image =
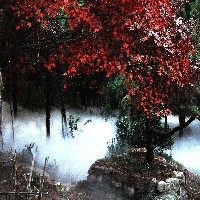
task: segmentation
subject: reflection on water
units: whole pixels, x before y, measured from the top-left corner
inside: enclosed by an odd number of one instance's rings
[[[61,115],[58,110],[52,111],[51,126],[51,138],[46,138],[45,116],[43,111],[42,113],[34,112],[22,111],[18,119],[14,121],[15,138],[13,139],[11,120],[8,108],[5,103],[4,108],[3,137],[7,148],[11,147],[21,151],[26,144],[34,143],[37,148],[36,156],[37,160],[40,164],[43,164],[46,157],[49,157],[49,162],[56,165],[58,167],[57,174],[58,179],[66,181],[75,181],[85,179],[87,175],[87,172],[91,164],[96,160],[105,156],[107,152],[107,142],[114,136],[116,131],[115,124],[115,118],[110,119],[106,122],[104,118],[100,117],[99,115],[91,114],[91,112],[79,114],[74,111],[70,111],[69,115],[71,114],[76,117],[80,117],[79,124],[78,122],[79,131],[74,132],[75,138],[67,137],[63,138],[61,127]],[[176,136],[174,147],[173,145],[172,154],[173,158],[189,168],[200,174],[200,158],[199,154],[200,150],[200,125],[199,121],[194,121],[186,130],[183,138],[180,139]],[[177,117],[169,116],[168,121],[171,126],[175,126],[179,123]],[[93,121],[85,125],[84,124],[88,120]]]

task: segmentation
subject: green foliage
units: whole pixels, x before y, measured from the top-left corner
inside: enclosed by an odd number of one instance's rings
[[[200,18],[200,0],[194,0],[191,4],[191,13],[190,11],[191,15],[192,16],[196,18]]]
[[[150,172],[151,168],[145,163],[140,160],[136,157],[129,156],[125,154],[117,154],[115,155],[111,155],[111,156],[106,158],[107,163],[111,166],[115,168],[119,168],[132,170],[136,173],[138,172],[143,173]]]
[[[72,116],[71,114],[69,117],[68,123],[71,135],[73,136],[73,132],[78,130],[78,125],[77,124],[79,120],[79,118],[74,118],[73,114]]]
[[[72,115],[70,115],[68,121],[68,123],[70,131],[71,136],[74,137],[73,132],[76,131],[81,131],[82,127],[86,125],[91,122],[93,121],[89,119],[85,121],[85,122],[81,128],[79,126],[78,128],[78,123],[80,119],[78,118],[76,118]]]
[[[116,109],[118,109],[120,105],[120,103],[125,96],[127,92],[127,88],[124,85],[124,79],[120,76],[115,76],[117,77],[110,78],[107,83],[105,87],[104,88],[105,103],[102,109],[103,110],[102,113],[103,114],[107,116],[108,115],[113,114],[112,112]]]
[[[58,14],[58,17],[61,19],[58,20],[62,29],[62,30],[66,31],[69,30],[69,26],[68,22],[67,15],[65,12],[65,9],[64,8],[60,8],[60,10]]]
[[[90,120],[88,120],[83,124],[86,125],[91,122],[93,121],[89,119]]]
[[[199,105],[200,99],[200,84],[198,83],[197,82],[194,88],[181,88],[177,89],[176,87],[173,87],[173,92],[171,96],[171,102],[170,109],[173,113],[174,114],[178,115],[191,116],[199,116],[200,114],[200,109],[199,111],[200,103]]]
[[[117,129],[116,139],[113,138],[108,144],[108,148],[109,152],[115,154],[123,152],[128,148],[133,147],[146,147],[146,118],[144,114],[141,114],[141,112],[136,110],[135,106],[131,98],[127,94],[126,96],[127,89],[124,85],[124,81],[122,77],[116,77],[111,79],[106,86],[105,90],[106,98],[106,109],[113,111],[114,108],[118,108],[119,112],[119,115],[116,123]],[[151,127],[150,127],[153,132],[152,144],[155,151],[163,151],[171,148],[174,139],[170,138],[163,141],[159,139],[159,134],[165,132],[169,132],[170,130],[168,126],[165,128],[161,122],[161,117],[154,115],[151,121]]]
[[[78,5],[80,6],[84,6],[85,3],[84,0],[78,0]]]
[[[128,148],[130,148],[130,145],[129,145],[123,141],[121,140],[117,140],[116,138],[112,138],[108,143],[107,141],[108,147],[107,146],[108,150],[108,155],[116,155],[125,153]]]
[[[120,116],[117,121],[116,123],[117,129],[117,136],[116,136],[118,141],[122,141],[127,144],[133,147],[145,147],[147,142],[146,139],[146,127],[145,125],[146,121],[145,116],[138,117],[138,118],[132,121],[126,116]],[[151,119],[151,125],[150,129],[153,130],[153,134],[152,143],[154,150],[159,151],[163,151],[171,148],[174,139],[170,138],[166,140],[160,140],[159,138],[159,134],[164,132],[168,132],[170,131],[169,127],[164,127],[162,123],[161,122],[161,117],[159,117],[155,115],[153,119]]]

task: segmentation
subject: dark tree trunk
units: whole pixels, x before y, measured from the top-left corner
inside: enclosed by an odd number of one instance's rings
[[[49,74],[47,71],[46,84],[46,92],[45,90],[46,94],[45,96],[46,110],[46,132],[47,136],[50,136],[50,125],[51,109],[50,94],[50,88],[49,83],[50,85],[49,80]]]
[[[18,106],[17,97],[17,74],[15,72],[15,67],[12,61],[10,61],[10,63],[12,71],[12,75],[11,78],[12,76],[11,85],[11,95],[12,95],[11,97],[12,101],[13,113],[14,117],[17,117]]]
[[[2,111],[3,107],[2,102],[2,97],[3,83],[2,74],[0,69],[0,138],[2,135],[2,122],[3,116]],[[3,146],[3,143],[2,144]]]
[[[174,128],[170,131],[166,133],[158,133],[159,138],[157,139],[161,141],[162,141],[167,139],[171,137],[177,132],[181,129],[184,128],[185,128],[196,119],[196,116],[191,116],[181,127],[180,125]]]
[[[49,97],[46,96],[46,130],[47,136],[50,136],[50,108],[49,101]]]
[[[29,72],[28,78],[29,80],[28,79],[27,93],[27,101],[26,102],[28,106],[30,105],[31,93],[31,84],[30,77],[31,79],[30,74]]]
[[[182,126],[183,126],[183,125],[185,122],[185,116],[183,115],[179,115],[179,125]],[[179,137],[182,137],[183,135],[183,129],[182,127],[179,131]]]
[[[165,129],[167,129],[168,122],[167,119],[167,115],[165,115],[165,124],[164,122],[165,126]]]
[[[62,131],[64,137],[65,135],[65,134],[67,127],[67,122],[66,111],[64,101],[63,93],[61,90],[60,95],[61,108],[62,122]]]
[[[13,79],[12,82],[12,101],[13,107],[14,117],[17,117],[18,106],[17,99],[16,82],[14,77]]]
[[[152,131],[150,125],[150,120],[148,119],[146,119],[146,148],[147,152],[145,160],[146,163],[151,164],[152,164],[154,157],[154,153],[152,143],[152,136],[153,138]]]

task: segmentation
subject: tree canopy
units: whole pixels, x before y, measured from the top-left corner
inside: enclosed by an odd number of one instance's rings
[[[114,0],[110,1],[102,0],[91,0],[79,2],[74,0],[70,1],[66,0],[61,1],[55,0],[0,0],[0,6],[8,13],[13,13],[15,30],[16,32],[39,31],[40,37],[36,37],[35,34],[28,35],[36,39],[34,45],[35,50],[41,49],[41,42],[47,40],[43,47],[47,48],[53,44],[47,43],[53,39],[45,36],[51,33],[53,38],[58,41],[57,33],[60,33],[62,39],[53,46],[53,51],[44,56],[43,62],[43,66],[50,71],[55,68],[60,64],[67,65],[65,75],[69,77],[82,73],[91,74],[102,71],[106,72],[107,76],[111,76],[115,74],[119,74],[125,78],[124,84],[128,87],[128,93],[132,98],[138,109],[142,109],[149,118],[154,113],[160,115],[169,113],[169,97],[171,93],[170,88],[174,86],[183,87],[187,86],[194,87],[196,71],[192,64],[189,55],[194,53],[194,48],[188,29],[180,19],[176,11],[176,5],[167,0],[133,0]],[[63,29],[59,23],[61,19],[65,19],[67,24],[68,28]],[[58,15],[61,8],[63,15]],[[73,34],[73,38],[68,36]]]

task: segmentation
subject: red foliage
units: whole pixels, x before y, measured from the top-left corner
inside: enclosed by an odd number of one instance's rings
[[[192,84],[191,76],[191,62],[188,57],[188,53],[193,53],[194,49],[192,45],[191,40],[182,26],[176,23],[177,18],[173,6],[169,0],[115,0],[111,1],[103,0],[85,0],[85,6],[77,6],[77,1],[39,0],[18,0],[12,8],[16,15],[22,16],[21,25],[31,27],[33,17],[37,23],[56,16],[60,7],[65,8],[71,30],[80,30],[84,30],[85,34],[81,35],[81,31],[78,32],[76,36],[77,40],[73,42],[64,44],[61,46],[69,49],[70,55],[60,54],[62,62],[66,62],[70,65],[67,72],[68,76],[73,76],[80,72],[91,74],[95,72],[104,71],[110,76],[116,73],[125,76],[130,89],[129,93],[138,105],[138,109],[143,109],[149,117],[154,111],[160,114],[166,111],[168,114],[167,106],[169,89],[172,84],[176,84],[183,88],[186,85]],[[50,70],[55,67],[54,57],[50,57],[49,61],[46,61],[45,67]]]

